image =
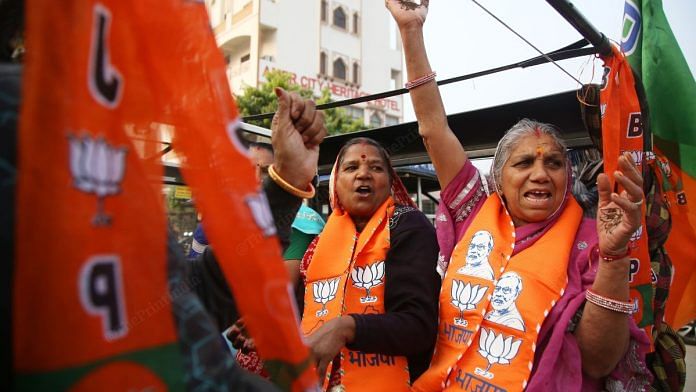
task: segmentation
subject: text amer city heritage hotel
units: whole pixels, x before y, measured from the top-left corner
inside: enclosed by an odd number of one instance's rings
[[[264,71],[279,69],[292,73],[295,83],[313,90],[318,97],[323,88],[328,87],[334,100],[341,100],[403,87],[403,79],[401,46],[395,24],[380,0],[206,0],[212,27],[218,44],[225,56],[228,66],[227,72],[232,90],[239,94],[245,86],[255,87],[264,82]],[[346,108],[349,113],[372,127],[392,125],[401,121],[403,116],[403,100],[398,96],[382,100],[359,104]]]

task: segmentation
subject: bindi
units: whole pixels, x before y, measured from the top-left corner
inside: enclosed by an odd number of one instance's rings
[[[541,157],[543,156],[544,150],[543,146],[540,145],[536,147],[536,155],[537,157]]]

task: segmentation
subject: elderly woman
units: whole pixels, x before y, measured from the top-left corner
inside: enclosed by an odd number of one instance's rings
[[[440,279],[436,272],[438,248],[435,230],[424,214],[417,210],[391,165],[387,151],[373,139],[355,138],[346,143],[338,155],[330,178],[330,197],[332,212],[323,231],[310,245],[302,261],[301,271],[305,284],[304,309],[301,326],[315,359],[319,376],[328,378],[327,389],[340,388],[363,391],[408,390],[412,382],[427,369],[431,358],[437,332],[437,307]],[[253,361],[241,354],[237,357],[245,368]],[[238,340],[237,347],[246,344]]]
[[[414,390],[424,391],[483,388],[490,390],[642,390],[650,378],[643,362],[648,338],[635,326],[631,315],[636,309],[629,299],[629,239],[641,223],[642,179],[629,155],[619,158],[619,170],[611,174],[622,192],[613,193],[609,177],[601,174],[598,180],[599,199],[597,220],[583,218],[581,209],[570,193],[572,177],[565,146],[553,126],[528,120],[515,124],[499,142],[491,169],[495,194],[487,195],[478,172],[467,159],[464,149],[448,126],[444,108],[426,54],[422,31],[430,2],[424,0],[419,4],[397,0],[387,0],[387,5],[400,29],[406,59],[410,92],[423,140],[434,165],[442,188],[442,198],[436,218],[440,255],[437,269],[443,274],[436,352],[430,367],[414,384]]]

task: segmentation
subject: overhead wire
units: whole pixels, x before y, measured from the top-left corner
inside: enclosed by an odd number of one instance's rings
[[[558,68],[564,73],[576,82],[582,87],[583,83],[558,64],[546,54],[524,37],[507,24],[501,19],[494,14],[482,5],[476,0],[470,0],[485,12],[505,27],[522,40],[544,57],[550,62]]]

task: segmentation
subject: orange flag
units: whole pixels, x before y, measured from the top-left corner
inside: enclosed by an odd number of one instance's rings
[[[640,105],[635,90],[633,74],[626,58],[616,47],[612,47],[612,55],[603,58],[605,65],[609,70],[605,85],[601,92],[600,99],[602,118],[602,135],[604,170],[614,185],[613,174],[617,169],[619,155],[629,151],[641,172],[644,164],[644,135]],[[641,226],[631,238],[632,245],[630,260],[631,264],[629,278],[631,301],[638,303],[638,311],[634,316],[637,325],[645,330],[648,337],[652,337],[652,327],[654,323],[653,301],[656,278],[652,272],[648,250],[645,216],[645,204],[642,205],[643,210]]]
[[[164,0],[157,2],[130,0],[27,0],[27,49],[21,112],[17,240],[13,317],[15,371],[19,389],[51,388],[84,390],[179,389],[184,385],[183,364],[172,315],[167,277],[165,212],[161,200],[160,141],[164,133],[171,135],[185,176],[206,219],[206,231],[261,354],[273,368],[277,383],[286,389],[303,390],[317,385],[306,348],[301,340],[288,279],[280,257],[270,212],[236,132],[238,114],[226,80],[224,61],[215,43],[202,1]]]

